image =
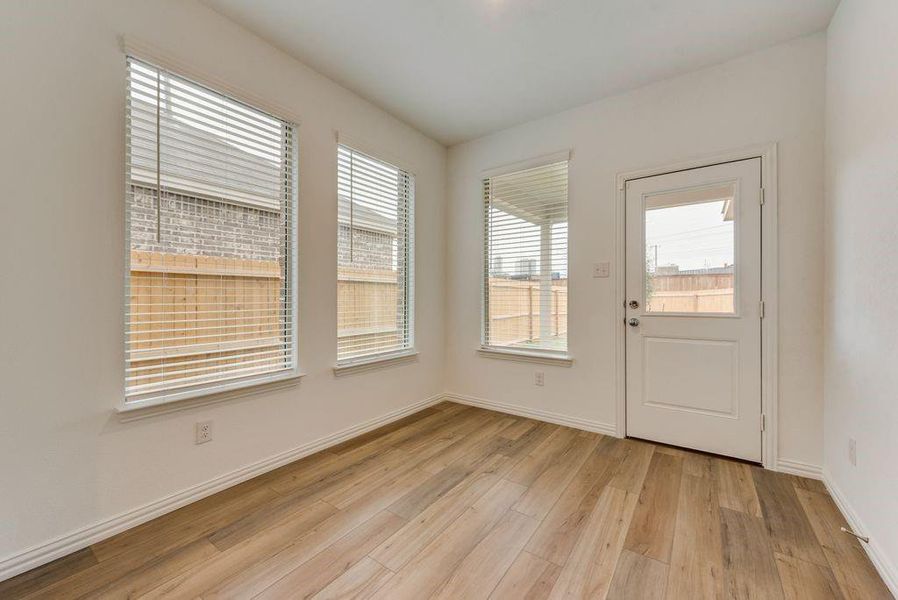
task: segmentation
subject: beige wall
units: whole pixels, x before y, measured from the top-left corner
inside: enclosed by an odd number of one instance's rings
[[[617,173],[775,140],[780,143],[780,456],[786,459],[821,465],[822,181],[824,35],[811,36],[714,67],[529,123],[451,149],[447,191],[446,149],[194,1],[87,0],[78,3],[0,2],[4,128],[0,150],[4,187],[0,228],[0,471],[5,479],[0,498],[0,561],[18,554],[346,428],[420,401],[445,390],[600,423],[614,422],[612,279],[592,279],[592,262],[612,260],[614,177]],[[111,409],[121,399],[124,362],[122,343],[125,68],[117,37],[130,34],[214,77],[289,109],[300,118],[300,364],[307,375],[298,387],[123,424]],[[542,367],[479,357],[482,234],[479,173],[484,169],[564,149],[573,149],[570,173],[570,349],[576,361],[572,368]],[[336,129],[377,146],[416,170],[416,344],[421,356],[417,363],[334,380],[331,370],[336,358]],[[214,442],[200,446],[192,444],[195,421],[215,420]],[[545,388],[532,386],[535,369],[546,371]]]
[[[825,36],[819,33],[720,65],[524,124],[449,149],[449,257],[447,286],[448,356],[447,387],[451,392],[608,425],[615,423],[614,378],[614,312],[613,279],[592,279],[592,263],[613,260],[615,177],[620,172],[663,165],[756,144],[779,142],[780,311],[779,388],[780,459],[822,465],[821,341],[823,134],[823,107]],[[572,152],[569,183],[570,213],[569,347],[576,363],[570,368],[499,361],[476,355],[480,333],[481,235],[480,174],[483,170],[570,148]],[[535,370],[545,370],[545,387],[533,386]]]
[[[829,28],[827,65],[826,156],[827,176],[824,388],[825,400],[824,462],[826,479],[854,520],[852,525],[872,540],[867,548],[893,593],[898,595],[898,392],[898,260],[895,249],[898,238],[898,4],[893,0],[842,0]],[[848,439],[856,440],[857,456],[856,467],[849,462]]]
[[[187,1],[87,0],[79,2],[1,2],[0,7],[2,140],[0,146],[3,187],[0,215],[0,432],[0,560],[197,485],[439,393],[443,384],[443,291],[445,148],[314,72],[199,3]],[[117,37],[130,34],[203,72],[289,110],[300,119],[299,297],[300,367],[307,375],[298,387],[124,424],[112,413],[123,392],[124,144],[125,61]],[[418,363],[337,379],[331,370],[336,358],[336,130],[372,144],[416,170]],[[214,419],[214,442],[200,446],[192,442],[195,421]]]

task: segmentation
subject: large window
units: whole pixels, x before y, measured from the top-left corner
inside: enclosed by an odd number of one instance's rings
[[[338,148],[338,339],[337,344],[338,364],[346,364],[375,357],[406,353],[413,348],[414,258],[414,176],[405,171],[341,144]]]
[[[195,83],[129,57],[127,104],[125,379],[126,402],[172,400],[291,376],[296,370],[294,270],[297,146],[295,126]]]
[[[549,352],[563,354],[567,352],[568,236],[568,165],[567,160],[551,164],[486,178],[483,183],[485,239],[483,297],[483,347],[506,350]]]

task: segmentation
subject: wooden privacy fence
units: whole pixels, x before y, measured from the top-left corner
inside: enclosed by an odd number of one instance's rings
[[[653,312],[685,312],[732,313],[734,308],[734,289],[695,290],[654,292],[648,299],[648,311]]]
[[[400,333],[398,327],[398,273],[391,269],[381,269],[364,267],[350,267],[341,265],[338,269],[338,318],[337,329],[339,354],[344,357],[374,351],[396,348],[400,341]]]
[[[490,342],[494,344],[514,344],[540,339],[540,283],[536,281],[523,281],[495,278],[490,278],[489,283]],[[567,280],[553,280],[550,291],[550,335],[555,338],[567,334]]]
[[[652,312],[688,312],[730,313],[734,311],[734,273],[679,273],[651,276],[649,280],[650,289],[647,300],[647,309]]]
[[[213,380],[223,372],[232,372],[236,365],[241,365],[241,376],[273,370],[284,365],[283,327],[285,322],[281,267],[277,261],[254,260],[187,255],[131,250],[128,355],[128,387],[131,392],[151,391],[161,383],[178,385]]]
[[[290,315],[284,315],[283,280],[279,261],[254,260],[186,255],[132,250],[131,254],[128,359],[129,391],[138,392],[151,391],[154,387],[194,383],[214,379],[240,365],[246,375],[284,367],[284,325]],[[389,269],[356,269],[340,267],[338,279],[338,347],[365,350],[394,347],[399,340],[397,321],[397,273]],[[540,339],[539,282],[495,279],[491,281],[490,323],[492,340],[499,343],[523,342]],[[567,329],[567,280],[557,280],[551,285],[550,328],[552,337],[565,336]]]
[[[283,327],[289,315],[284,315],[283,280],[279,261],[238,259],[142,251],[131,251],[128,363],[129,391],[145,392],[164,384],[169,385],[188,384],[216,378],[240,365],[244,375],[282,368],[284,363]],[[397,272],[387,269],[357,269],[340,267],[337,287],[341,309],[338,316],[338,345],[362,351],[393,347],[400,341],[397,323]]]

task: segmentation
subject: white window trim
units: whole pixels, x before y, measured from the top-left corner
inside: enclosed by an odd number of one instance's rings
[[[132,401],[121,404],[115,408],[121,422],[127,422],[208,405],[245,397],[295,387],[306,374],[291,371],[250,381],[233,382],[216,388],[194,392],[181,398],[170,397]]]
[[[339,363],[333,367],[333,372],[335,376],[339,377],[352,374],[376,370],[418,361],[418,352],[413,348],[395,352],[384,353],[365,357],[361,359],[344,361]]]
[[[537,363],[569,367],[573,366],[573,357],[567,352],[554,352],[550,350],[519,350],[509,347],[500,347],[490,346],[485,343],[486,319],[484,300],[486,293],[484,286],[485,277],[481,275],[481,286],[480,333],[481,345],[477,352],[479,356],[486,358],[501,359],[522,362]],[[488,169],[482,171],[479,179],[482,191],[483,180],[523,170],[540,167],[571,160],[572,151],[568,149]],[[570,263],[570,238],[568,238],[568,294],[571,288]],[[486,245],[484,242],[481,257],[481,265],[486,265]],[[570,197],[570,190],[568,196],[568,204]]]
[[[484,179],[505,175],[519,171],[546,166],[557,163],[571,160],[572,152],[568,149],[500,166],[487,169],[482,171],[480,177],[481,181]]]
[[[478,355],[485,358],[497,359],[531,363],[535,363],[567,367],[573,366],[574,359],[569,355],[565,353],[555,353],[550,351],[528,350],[519,350],[485,346],[483,346],[476,351]]]
[[[405,172],[412,176],[416,176],[418,169],[414,163],[404,158],[393,153],[377,144],[371,142],[361,137],[338,130],[334,130],[336,144],[345,146],[357,151],[370,157],[384,162]]]
[[[172,55],[136,37],[129,35],[123,35],[118,39],[122,54],[139,59],[170,71],[182,77],[189,79],[265,112],[272,116],[291,123],[298,128],[302,121],[298,114],[268,98],[261,97],[229,81],[220,78],[190,61]]]
[[[410,262],[410,277],[407,283],[410,301],[409,322],[409,346],[398,350],[389,350],[379,353],[337,361],[333,368],[334,376],[340,376],[383,368],[405,363],[417,361],[418,352],[416,348],[417,309],[416,294],[417,266],[416,253],[417,247],[416,222],[416,191],[410,201],[410,212],[412,216],[409,234],[413,241]],[[337,149],[342,145],[376,160],[386,163],[405,172],[417,183],[417,176],[414,166],[356,137],[352,137],[335,129],[334,134]]]
[[[299,316],[298,312],[299,294],[298,216],[299,204],[299,136],[300,120],[293,113],[277,104],[266,100],[211,75],[188,62],[175,58],[133,36],[120,36],[119,43],[124,58],[131,57],[150,63],[256,108],[293,125],[295,131],[294,140],[297,175],[292,198],[291,296],[293,353],[292,367],[269,374],[244,378],[202,388],[190,388],[171,394],[151,394],[128,399],[123,391],[114,409],[120,421],[125,422],[263,393],[295,386],[306,374],[299,371]],[[122,321],[125,328],[127,306],[122,303]],[[125,264],[129,265],[130,250],[125,248]],[[126,340],[126,329],[123,329],[123,346]]]

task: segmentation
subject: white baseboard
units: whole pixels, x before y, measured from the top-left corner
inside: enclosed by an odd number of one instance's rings
[[[867,530],[862,521],[850,504],[847,498],[825,469],[823,475],[823,481],[831,496],[853,531],[861,535],[870,536],[870,542],[861,544],[879,574],[894,597],[898,598],[898,570],[885,554],[878,543],[874,533]]]
[[[782,472],[803,477],[820,480],[823,480],[823,472],[820,466],[795,460],[785,459],[778,459],[776,466],[776,470]]]
[[[445,399],[442,393],[424,400],[321,438],[215,478],[108,519],[7,557],[0,560],[0,581],[7,579],[98,542],[169,512],[284,465],[347,440],[424,409]]]
[[[445,393],[443,399],[513,415],[525,417],[578,429],[614,436],[616,435],[616,429],[614,425],[597,421],[564,415],[559,413],[535,409],[454,393]]]

